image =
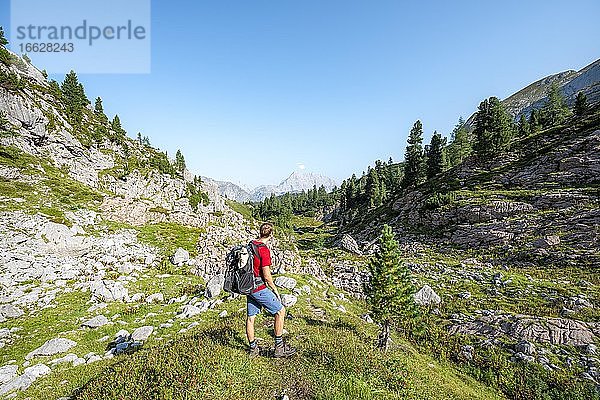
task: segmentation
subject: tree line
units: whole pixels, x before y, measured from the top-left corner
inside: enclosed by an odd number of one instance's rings
[[[548,88],[546,101],[541,109],[533,109],[528,116],[522,113],[516,123],[497,96],[482,100],[475,114],[472,129],[469,128],[461,116],[451,133],[449,140],[436,131],[432,134],[429,144],[423,145],[423,125],[419,119],[414,123],[409,133],[403,162],[395,163],[391,158],[386,162],[378,160],[358,177],[354,174],[328,193],[322,187],[300,193],[290,193],[279,196],[272,196],[253,206],[256,217],[263,220],[271,220],[282,226],[289,226],[289,220],[292,214],[312,216],[336,205],[338,219],[342,224],[362,212],[382,206],[389,199],[437,177],[445,171],[461,164],[469,157],[474,157],[480,161],[490,160],[500,154],[509,150],[515,139],[525,137],[563,124],[573,115],[580,117],[588,112],[587,98],[583,92],[578,93],[573,109],[569,108],[558,86],[554,84]]]

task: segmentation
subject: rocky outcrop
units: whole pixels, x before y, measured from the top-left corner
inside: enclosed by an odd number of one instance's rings
[[[485,336],[487,338],[497,338],[503,336],[519,341],[529,341],[557,345],[582,346],[594,343],[598,338],[598,329],[596,325],[580,321],[562,318],[547,318],[524,315],[499,314],[492,312],[486,312],[485,314],[469,321],[455,322],[450,330],[452,334],[465,334]]]

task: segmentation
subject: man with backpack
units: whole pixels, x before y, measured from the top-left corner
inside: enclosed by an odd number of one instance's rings
[[[254,327],[256,317],[264,307],[271,315],[274,315],[275,357],[287,357],[293,355],[297,350],[284,342],[282,337],[284,322],[286,311],[282,303],[277,289],[273,281],[270,268],[271,264],[271,253],[267,245],[272,237],[273,231],[273,225],[269,223],[263,223],[260,228],[260,237],[250,243],[253,255],[253,268],[255,281],[258,285],[252,292],[247,295],[247,309],[246,332],[249,343],[249,353],[252,357],[260,355],[260,349],[255,338]]]

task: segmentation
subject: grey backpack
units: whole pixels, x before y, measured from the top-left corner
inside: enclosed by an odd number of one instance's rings
[[[254,277],[254,254],[262,261],[258,248],[266,245],[262,244],[257,245],[251,242],[246,245],[239,245],[231,249],[226,256],[226,265],[224,286],[224,290],[230,293],[234,293],[244,295],[249,295],[259,286],[265,283],[261,277]]]

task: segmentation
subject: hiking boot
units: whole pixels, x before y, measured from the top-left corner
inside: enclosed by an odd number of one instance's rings
[[[257,344],[257,346],[253,348],[250,347],[248,350],[248,353],[251,358],[254,358],[260,356],[260,348]]]
[[[276,358],[280,358],[289,357],[296,353],[297,350],[295,348],[284,342],[282,344],[278,345],[275,346],[274,357]]]

